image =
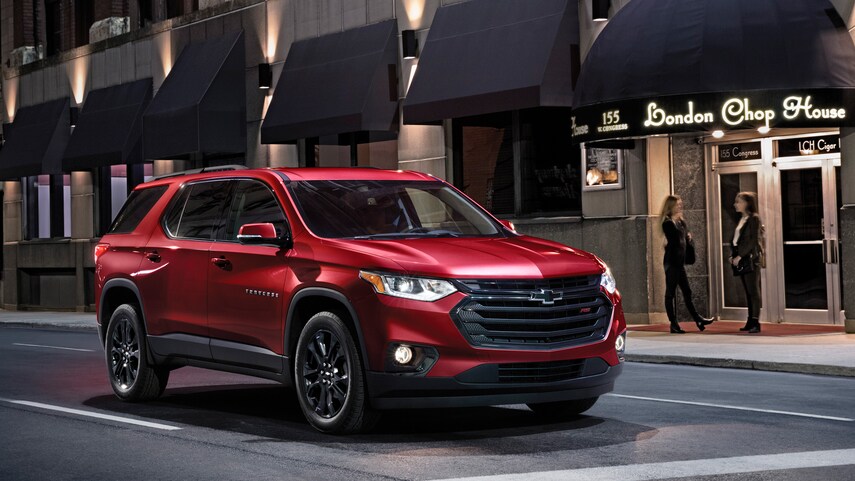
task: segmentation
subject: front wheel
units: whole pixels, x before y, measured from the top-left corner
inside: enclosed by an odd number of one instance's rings
[[[379,414],[370,408],[368,399],[363,366],[358,350],[348,328],[339,316],[331,312],[321,312],[313,316],[303,329],[298,341],[294,366],[295,384],[301,408],[306,418],[313,427],[322,432],[343,434],[361,432],[370,429],[379,418]]]
[[[122,304],[113,312],[108,325],[105,342],[106,360],[110,384],[116,396],[125,401],[146,401],[155,399],[163,393],[168,382],[169,370],[152,366],[147,360],[147,347],[140,317],[135,307],[129,304]]]
[[[590,409],[597,402],[598,397],[584,399],[563,401],[544,403],[530,403],[526,405],[538,415],[547,416],[554,419],[567,419],[575,417]]]

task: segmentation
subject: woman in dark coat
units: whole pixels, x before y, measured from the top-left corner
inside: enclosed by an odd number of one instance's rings
[[[669,195],[665,201],[661,212],[662,228],[667,241],[664,259],[664,266],[666,277],[665,305],[670,325],[670,333],[685,334],[678,322],[676,312],[676,290],[678,285],[682,292],[683,298],[688,310],[699,330],[703,331],[706,325],[711,324],[714,320],[703,318],[697,311],[692,300],[692,294],[685,268],[687,243],[691,241],[691,234],[683,218],[682,200],[679,196]]]
[[[737,212],[741,214],[741,219],[734,233],[730,261],[734,268],[734,273],[740,277],[745,291],[748,307],[748,317],[746,325],[739,330],[754,333],[761,333],[761,327],[759,322],[761,302],[760,293],[760,256],[761,252],[760,237],[762,223],[757,211],[757,195],[752,192],[740,192],[736,197],[734,205]],[[752,265],[747,269],[738,269],[740,263]]]

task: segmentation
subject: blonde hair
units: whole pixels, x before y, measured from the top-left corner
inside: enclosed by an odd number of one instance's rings
[[[672,218],[675,208],[677,204],[681,199],[681,197],[677,195],[668,195],[665,199],[662,206],[660,213],[660,219],[663,223],[667,218]]]

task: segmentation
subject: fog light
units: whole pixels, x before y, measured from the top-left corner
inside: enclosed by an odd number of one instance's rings
[[[625,357],[626,331],[616,338],[615,345],[616,352],[618,356],[619,361],[623,362],[625,359]]]
[[[401,365],[405,365],[411,362],[413,358],[413,351],[409,346],[401,345],[396,348],[394,352],[394,356],[395,362]]]

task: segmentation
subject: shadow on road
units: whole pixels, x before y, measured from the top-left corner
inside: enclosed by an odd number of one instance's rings
[[[154,402],[142,404],[123,403],[113,396],[100,396],[88,399],[86,405],[102,410],[171,422],[251,435],[257,437],[246,442],[260,443],[281,442],[303,442],[359,452],[422,456],[438,455],[447,456],[463,455],[518,454],[592,448],[635,441],[640,436],[649,437],[655,434],[655,429],[646,426],[593,416],[582,416],[566,422],[552,422],[525,409],[502,407],[388,411],[375,429],[367,434],[348,436],[332,436],[319,433],[309,426],[303,417],[293,390],[281,386],[266,384],[262,385],[237,385],[168,389],[162,398]]]

